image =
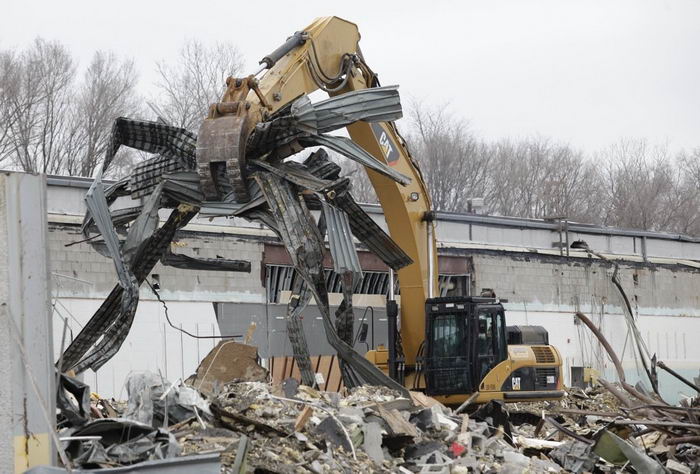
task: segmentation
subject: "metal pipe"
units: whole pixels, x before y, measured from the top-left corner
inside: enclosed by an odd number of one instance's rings
[[[599,341],[608,354],[616,369],[622,387],[633,396],[647,403],[655,403],[655,400],[641,393],[626,382],[624,371],[621,363],[618,357],[615,353],[607,340],[597,327],[592,322],[587,316],[580,312],[576,312],[575,314],[577,318],[585,324]]]
[[[394,270],[391,268],[389,268],[389,284],[388,299],[391,301],[395,300],[395,290],[394,285],[395,287],[394,278]]]
[[[387,301],[386,313],[387,311],[388,349],[388,376],[394,380],[398,380],[397,362],[397,333],[398,329],[397,325],[398,313],[398,308],[395,300]]]
[[[669,367],[662,361],[658,361],[657,366],[664,370],[700,394],[700,387],[694,384]]]
[[[263,58],[259,63],[264,64],[268,69],[275,65],[277,61],[293,50],[297,47],[303,45],[308,38],[308,34],[302,31],[297,31],[291,36],[279,47],[271,53]]]
[[[264,62],[259,66],[259,67],[253,74],[254,77],[256,77],[263,72],[269,68],[268,64]]]
[[[683,443],[693,443],[695,444],[700,443],[700,436],[686,436],[682,437],[668,438],[663,442],[668,445],[675,445]]]
[[[433,299],[434,295],[434,261],[433,250],[434,252],[433,243],[433,225],[432,220],[426,220],[427,232],[428,260],[428,297]]]

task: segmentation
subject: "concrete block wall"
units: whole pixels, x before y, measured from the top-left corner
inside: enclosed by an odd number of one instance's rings
[[[118,354],[96,373],[89,370],[84,374],[85,381],[103,397],[127,398],[123,385],[130,371],[147,370],[161,373],[172,381],[189,376],[219,340],[210,338],[198,339],[186,335],[171,326],[167,319],[176,327],[195,335],[206,337],[220,335],[213,307],[213,302],[262,303],[266,302],[264,285],[261,281],[262,242],[229,234],[181,231],[172,247],[173,252],[195,257],[240,259],[251,261],[251,273],[187,270],[156,264],[151,276],[158,275],[161,297],[168,307],[168,319],[163,306],[148,287],[142,284],[138,309],[130,333]],[[54,306],[53,321],[56,328],[62,328],[64,319],[68,321],[70,330],[69,338],[77,335],[118,281],[112,260],[101,255],[88,243],[65,245],[83,239],[78,226],[52,223],[49,227],[48,247],[52,265],[53,300]],[[54,334],[55,359],[61,345],[61,330],[55,329]]]
[[[620,307],[621,301],[611,282],[613,267],[594,260],[549,256],[545,258],[503,252],[499,255],[472,255],[474,272],[473,283],[477,292],[482,288],[493,288],[499,296],[507,298],[514,303],[526,303],[567,307],[578,307],[585,312],[602,302],[615,307]],[[700,270],[679,265],[674,266],[635,264],[628,264],[620,263],[619,278],[633,306],[637,306],[640,314],[658,314],[660,310],[666,313],[700,316]]]
[[[159,275],[162,298],[170,300],[187,301],[226,301],[257,302],[264,301],[264,288],[260,280],[263,243],[252,240],[248,240],[227,234],[204,234],[182,231],[172,248],[173,252],[195,257],[212,258],[219,256],[232,259],[249,260],[251,264],[251,273],[206,271],[179,269],[157,264],[151,274]],[[49,247],[52,263],[52,275],[57,295],[62,297],[103,299],[118,281],[112,260],[100,254],[87,242],[65,246],[83,239],[77,226],[52,224],[49,228]],[[145,291],[141,298],[151,299],[152,295]]]
[[[571,365],[591,365],[613,379],[612,367],[603,350],[587,328],[577,323],[573,315],[578,310],[587,314],[602,331],[622,360],[631,381],[643,379],[637,367],[627,325],[623,316],[621,296],[611,282],[612,268],[596,261],[583,261],[579,259],[527,256],[504,253],[472,255],[474,289],[493,288],[498,296],[509,300],[506,307],[508,324],[542,325],[549,331],[550,341],[563,355],[566,381]],[[697,376],[700,370],[700,347],[694,342],[700,332],[700,271],[691,267],[631,264],[620,263],[619,277],[633,307],[638,328],[650,352],[687,377]],[[684,389],[672,378],[661,371],[660,376],[662,392],[668,400],[677,400]]]

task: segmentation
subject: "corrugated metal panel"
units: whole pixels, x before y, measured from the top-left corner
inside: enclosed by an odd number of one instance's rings
[[[271,264],[266,265],[265,282],[268,303],[280,303],[280,298],[283,291],[291,291],[298,276],[292,267],[287,265],[276,265]],[[356,282],[354,293],[360,295],[388,295],[388,272],[364,271],[361,278]],[[328,293],[342,293],[342,279],[340,275],[333,270],[327,269],[324,271]],[[399,294],[397,283],[396,294]]]
[[[312,135],[305,137],[300,137],[299,141],[303,147],[320,146],[325,146],[360,164],[396,181],[401,184],[406,185],[412,182],[410,178],[402,174],[385,164],[381,162],[347,137],[340,137],[328,135]]]
[[[339,186],[347,186],[349,183],[349,179],[345,178],[333,181],[320,178],[314,175],[302,165],[294,162],[284,163],[280,163],[273,166],[268,163],[258,160],[250,160],[250,163],[260,167],[270,172],[303,188],[311,190],[318,193],[325,193],[328,189],[335,188]]]
[[[295,102],[292,106],[292,116],[304,127],[308,129],[315,128],[318,133],[324,133],[342,128],[357,121],[374,122],[394,121],[402,118],[402,110],[397,86],[386,86],[345,93],[313,104],[303,98]]]
[[[353,234],[386,264],[393,269],[397,270],[413,262],[411,258],[391,239],[377,223],[372,220],[354,200],[350,194],[346,192],[342,192],[337,194],[333,201],[336,206],[346,212]]]
[[[337,179],[339,176],[342,168],[337,164],[331,161],[326,151],[321,148],[310,155],[304,162],[304,164],[313,175],[324,179]]]
[[[346,213],[322,200],[322,210],[325,217],[329,244],[334,266],[334,272],[341,274],[347,272],[351,272],[361,278],[362,271],[356,249],[354,243],[348,217]]]

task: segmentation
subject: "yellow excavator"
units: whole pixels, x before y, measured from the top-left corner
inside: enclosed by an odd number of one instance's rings
[[[434,227],[435,214],[432,210],[429,194],[418,167],[393,123],[356,122],[347,127],[352,140],[376,158],[411,179],[405,186],[368,168],[367,173],[382,207],[391,237],[414,262],[398,270],[401,291],[400,312],[391,285],[387,305],[389,328],[388,347],[369,351],[365,356],[389,376],[409,389],[422,391],[447,404],[459,404],[472,395],[473,403],[482,403],[494,399],[509,401],[525,401],[562,398],[561,354],[548,344],[546,331],[516,330],[508,333],[502,301],[492,296],[466,297],[435,297],[437,286],[437,257]],[[355,24],[337,17],[323,17],[289,37],[284,44],[261,60],[259,71],[245,78],[229,78],[223,100],[210,109],[209,118],[214,119],[206,132],[213,135],[227,134],[229,146],[222,153],[239,167],[245,158],[245,141],[255,126],[303,95],[319,90],[335,95],[379,86],[377,77],[365,62],[359,46],[360,34]],[[231,180],[235,192],[245,193],[245,187],[232,166]],[[206,176],[211,170],[201,169],[200,176]],[[519,344],[507,344],[507,338],[514,336],[512,341]]]

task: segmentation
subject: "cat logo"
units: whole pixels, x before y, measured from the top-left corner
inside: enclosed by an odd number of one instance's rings
[[[371,123],[372,130],[389,165],[393,165],[398,161],[399,155],[398,151],[389,136],[389,135],[379,123]]]
[[[519,391],[521,387],[521,378],[519,377],[512,377],[512,390]]]

